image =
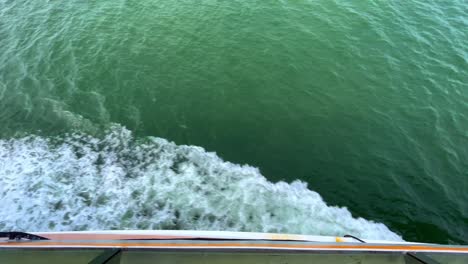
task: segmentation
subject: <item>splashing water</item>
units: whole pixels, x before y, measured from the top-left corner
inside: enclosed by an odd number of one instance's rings
[[[304,182],[296,181],[290,184],[284,182],[272,183],[262,176],[257,168],[225,162],[213,153],[206,152],[203,148],[194,146],[179,146],[164,139],[152,137],[136,139],[129,130],[115,125],[102,138],[81,134],[70,134],[62,137],[48,138],[33,136],[0,141],[0,195],[3,205],[0,215],[0,230],[55,231],[106,229],[186,229],[252,231],[331,235],[342,235],[350,233],[369,239],[401,240],[400,236],[390,231],[385,225],[360,218],[354,218],[346,208],[327,206],[318,193],[309,190]]]

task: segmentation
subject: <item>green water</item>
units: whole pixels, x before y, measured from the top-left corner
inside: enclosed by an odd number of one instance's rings
[[[201,146],[230,162],[255,166],[272,182],[303,180],[330,205],[346,206],[353,215],[383,223],[406,240],[445,243],[468,243],[468,4],[465,0],[437,1],[328,1],[323,0],[273,1],[190,1],[130,0],[90,1],[0,0],[0,135],[4,140],[36,134],[46,138],[76,131],[97,136],[112,124],[124,125],[138,137],[157,136],[182,144]]]

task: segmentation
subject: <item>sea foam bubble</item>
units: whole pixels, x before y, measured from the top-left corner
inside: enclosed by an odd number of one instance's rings
[[[115,125],[100,138],[78,133],[51,138],[36,136],[0,140],[0,230],[55,231],[129,229],[168,229],[245,231],[290,233],[320,235],[343,235],[348,233],[369,239],[401,240],[400,236],[391,231],[383,224],[359,218],[354,218],[346,208],[327,206],[319,194],[308,189],[306,183],[300,181],[271,183],[262,175],[257,168],[239,165],[224,161],[214,153],[206,152],[202,147],[178,145],[161,138],[152,137],[136,138],[125,128]]]

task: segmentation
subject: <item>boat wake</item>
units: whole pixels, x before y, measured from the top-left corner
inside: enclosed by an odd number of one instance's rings
[[[262,176],[257,168],[225,162],[214,153],[206,152],[202,147],[178,145],[156,137],[135,138],[130,131],[118,125],[114,125],[101,138],[79,133],[50,138],[33,136],[14,139],[0,140],[0,194],[2,205],[0,212],[0,230],[55,231],[86,230],[139,229],[229,230],[234,231],[276,232],[321,235],[343,235],[349,233],[368,239],[402,240],[400,236],[392,232],[383,224],[359,218],[354,218],[346,208],[327,206],[319,194],[308,189],[306,183],[300,181],[272,183]]]

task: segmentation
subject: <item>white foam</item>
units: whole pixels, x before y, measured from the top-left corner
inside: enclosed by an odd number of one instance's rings
[[[346,208],[327,206],[318,193],[309,190],[304,182],[298,181],[289,184],[284,182],[272,183],[262,176],[256,168],[225,162],[213,153],[206,152],[203,148],[194,146],[179,146],[164,139],[151,137],[142,139],[135,139],[129,130],[115,125],[102,139],[81,134],[66,135],[60,138],[48,138],[33,136],[18,139],[0,140],[0,230],[55,231],[129,229],[173,229],[275,232],[320,235],[343,235],[348,233],[369,239],[401,240],[401,237],[389,230],[385,225],[360,218],[354,218]]]

